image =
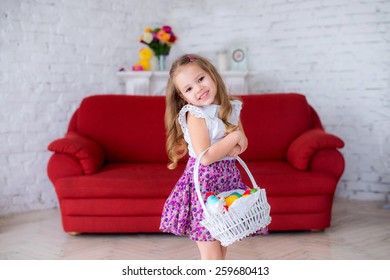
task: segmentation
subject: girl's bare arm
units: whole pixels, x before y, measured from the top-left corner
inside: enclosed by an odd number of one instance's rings
[[[201,164],[205,165],[209,165],[225,157],[237,144],[241,146],[246,149],[247,141],[245,135],[241,130],[237,130],[227,135],[222,139],[212,145],[209,149],[204,155],[201,160]],[[210,146],[210,138],[207,127],[205,119],[196,117],[188,113],[187,119],[188,127],[191,140],[195,153],[197,156],[207,148]]]

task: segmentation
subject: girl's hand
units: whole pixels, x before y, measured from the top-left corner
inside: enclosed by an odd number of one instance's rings
[[[240,154],[244,152],[247,148],[248,144],[248,140],[244,133],[241,131],[239,130],[235,132],[237,132],[239,136],[239,138],[238,142],[227,155],[227,156],[232,157],[238,156]]]
[[[239,155],[241,150],[241,149],[239,145],[237,145],[226,155],[230,157],[235,157]]]
[[[244,133],[242,133],[240,138],[237,144],[240,148],[240,150],[239,154],[243,153],[247,148],[248,146],[248,140]]]

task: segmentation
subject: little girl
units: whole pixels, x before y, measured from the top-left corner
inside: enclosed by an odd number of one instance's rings
[[[164,206],[159,230],[177,235],[184,235],[197,242],[202,259],[225,259],[227,248],[222,246],[219,241],[213,239],[208,230],[199,224],[202,219],[203,211],[196,194],[193,178],[193,173],[196,157],[207,148],[207,152],[203,155],[199,169],[199,182],[202,187],[201,192],[204,199],[206,193],[211,191],[216,194],[233,189],[250,189],[242,181],[239,171],[236,166],[234,157],[242,153],[246,150],[248,143],[239,118],[242,102],[229,97],[223,80],[213,65],[206,59],[197,55],[184,55],[174,62],[170,71],[167,84],[165,122],[167,137],[166,149],[171,162],[167,167],[171,169],[176,168],[178,161],[189,152],[189,158],[183,174],[173,189]],[[266,229],[262,229],[258,233],[266,233]]]

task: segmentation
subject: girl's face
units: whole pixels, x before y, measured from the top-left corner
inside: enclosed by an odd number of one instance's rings
[[[183,99],[190,104],[197,106],[204,106],[214,104],[217,90],[216,91],[216,86],[210,75],[195,63],[188,63],[187,65],[181,66],[174,80],[176,86],[179,90]]]

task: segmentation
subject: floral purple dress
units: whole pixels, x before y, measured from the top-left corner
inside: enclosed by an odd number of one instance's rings
[[[197,117],[205,118],[212,145],[224,137],[225,126],[218,116],[219,105],[211,105],[203,107],[197,107],[190,105],[185,105],[179,113],[179,122],[183,131],[185,140],[188,144],[190,158],[182,175],[176,184],[164,205],[160,226],[161,231],[170,233],[181,236],[186,236],[195,241],[215,241],[206,228],[200,225],[200,222],[203,218],[203,210],[198,200],[193,179],[193,174],[196,157],[191,142],[186,121],[186,117],[187,111]],[[250,189],[242,181],[240,173],[236,165],[235,159],[227,157],[208,166],[200,164],[199,169],[199,182],[202,187],[201,191],[204,202],[206,192],[212,191],[217,194],[223,192],[235,189]],[[229,122],[237,126],[242,104],[239,100],[232,101],[233,111]],[[260,229],[255,235],[267,233],[267,228]]]

